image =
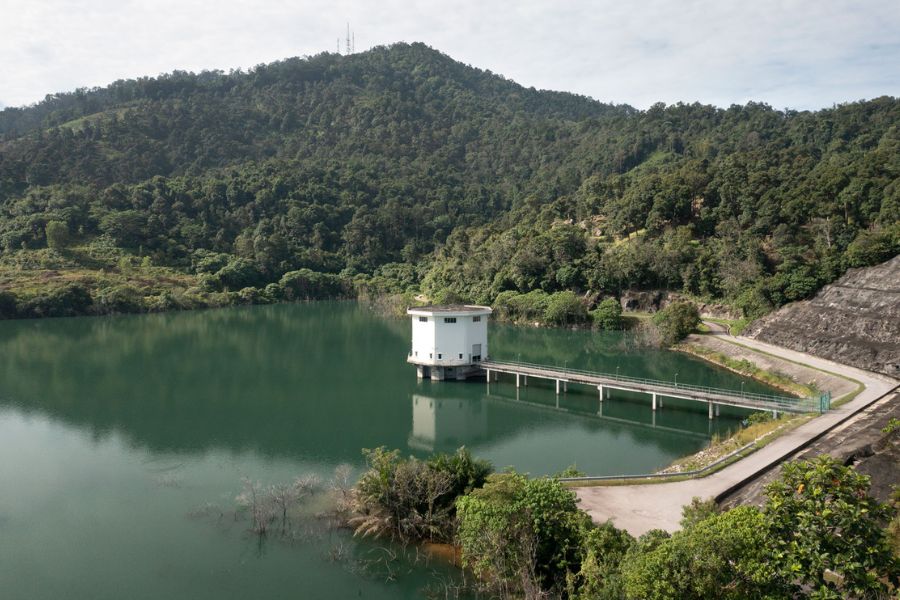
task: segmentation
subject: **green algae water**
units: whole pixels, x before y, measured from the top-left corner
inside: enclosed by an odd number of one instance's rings
[[[263,482],[283,482],[308,473],[328,477],[338,465],[349,464],[357,474],[363,465],[361,449],[384,445],[418,457],[466,445],[477,456],[536,475],[558,472],[571,464],[590,474],[647,473],[706,445],[711,435],[735,427],[743,413],[728,410],[711,423],[703,406],[670,400],[654,415],[648,398],[616,392],[600,405],[595,390],[573,386],[560,398],[545,381],[517,390],[512,381],[420,382],[405,361],[410,342],[409,322],[382,318],[350,302],[285,305],[157,315],[0,322],[0,594],[4,599],[311,598],[424,598],[426,588],[456,576],[449,566],[382,557],[387,551],[338,531],[289,543],[273,539],[263,542],[246,532],[246,523],[192,518],[199,506],[233,504],[244,477]],[[766,388],[682,354],[631,349],[626,335],[490,325],[491,357],[665,379],[754,391]]]

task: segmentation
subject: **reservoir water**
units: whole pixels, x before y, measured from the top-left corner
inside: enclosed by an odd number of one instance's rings
[[[356,474],[364,466],[361,449],[385,445],[419,457],[465,445],[477,456],[536,475],[558,472],[570,465],[591,474],[647,473],[706,445],[711,435],[735,427],[743,413],[727,411],[711,422],[702,406],[669,401],[654,416],[648,398],[616,392],[600,407],[595,390],[572,388],[558,399],[550,385],[536,382],[517,392],[513,383],[453,382],[416,381],[415,368],[405,363],[410,333],[409,321],[383,318],[352,302],[283,305],[155,315],[0,322],[0,594],[4,599],[283,598],[422,598],[425,585],[453,576],[453,570],[438,564],[413,564],[400,558],[386,569],[360,567],[384,550],[338,531],[290,543],[260,540],[246,532],[246,523],[195,517],[200,506],[232,506],[245,478],[266,483],[283,482],[308,473],[328,478],[338,465],[349,464]],[[491,357],[672,380],[752,391],[766,388],[679,353],[631,348],[627,335],[490,325]]]

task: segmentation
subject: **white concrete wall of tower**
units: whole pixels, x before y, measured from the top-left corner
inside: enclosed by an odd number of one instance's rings
[[[488,346],[487,325],[491,311],[489,307],[467,305],[463,306],[440,306],[411,308],[406,312],[411,316],[412,332],[412,342],[407,361],[416,365],[419,377],[428,377],[432,379],[462,379],[480,373],[479,363],[488,357]]]

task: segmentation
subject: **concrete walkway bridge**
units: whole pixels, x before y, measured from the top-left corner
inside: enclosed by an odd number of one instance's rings
[[[664,397],[695,401],[707,404],[710,419],[718,415],[720,404],[758,411],[771,411],[776,417],[779,412],[797,413],[826,412],[830,407],[830,394],[802,398],[754,393],[701,386],[677,382],[677,378],[671,382],[587,371],[521,362],[506,362],[486,359],[478,364],[485,372],[488,383],[498,380],[500,373],[515,376],[516,387],[527,386],[529,377],[555,381],[556,394],[566,392],[569,383],[596,387],[601,402],[608,397],[610,389],[650,394],[653,411],[662,407]]]

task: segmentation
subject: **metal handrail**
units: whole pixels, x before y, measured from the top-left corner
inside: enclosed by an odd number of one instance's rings
[[[820,397],[803,397],[799,398],[746,392],[682,383],[673,384],[672,382],[614,374],[598,372],[525,362],[521,361],[497,361],[492,359],[481,363],[482,368],[490,368],[493,364],[500,368],[507,366],[527,368],[558,373],[564,376],[572,374],[605,379],[638,385],[646,385],[695,392],[724,396],[739,400],[759,401],[787,407],[809,406],[818,410],[820,406]]]

